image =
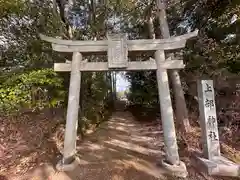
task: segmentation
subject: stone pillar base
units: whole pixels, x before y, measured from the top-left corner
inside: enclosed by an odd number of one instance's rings
[[[63,164],[63,161],[61,160],[57,163],[56,168],[58,171],[66,171],[64,172],[72,171],[78,166],[80,161],[79,158],[75,157],[74,156],[74,161],[73,161],[69,164]]]
[[[159,162],[159,164],[163,169],[164,167],[164,171],[168,174],[172,176],[178,177],[185,178],[189,175],[188,174],[186,166],[184,162],[180,161],[180,164],[178,165],[172,165],[166,162],[166,160],[161,160],[163,161]]]
[[[221,156],[216,156],[218,157],[215,157],[211,160],[199,157],[197,157],[197,162],[200,170],[201,167],[202,169],[202,170],[208,173],[208,175],[226,176],[235,177],[240,177],[240,165],[238,164],[236,164],[229,160]]]

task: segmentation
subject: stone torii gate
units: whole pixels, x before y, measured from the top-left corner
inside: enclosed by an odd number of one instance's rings
[[[81,72],[88,71],[104,71],[119,70],[123,71],[144,70],[156,70],[157,74],[158,91],[159,95],[160,103],[161,117],[163,129],[166,157],[167,158],[161,162],[164,166],[178,176],[187,176],[187,173],[185,164],[179,160],[178,148],[177,144],[173,113],[172,105],[169,88],[167,69],[180,69],[184,68],[183,60],[170,60],[166,61],[164,51],[177,49],[185,47],[186,41],[191,38],[197,36],[199,30],[180,36],[163,39],[153,39],[128,40],[126,34],[107,34],[107,40],[89,41],[65,40],[48,37],[41,34],[40,38],[52,44],[52,50],[60,52],[72,52],[73,54],[71,63],[54,63],[54,70],[60,72],[64,71],[71,72],[68,103],[66,125],[64,142],[63,159],[57,166],[58,170],[68,171],[75,167],[77,163],[77,159],[75,156],[78,119],[79,100],[81,81]],[[155,51],[155,59],[151,58],[149,60],[140,62],[134,61],[128,61],[128,51]],[[103,52],[107,52],[108,58],[108,62],[91,62],[83,61],[82,54],[88,52],[88,53]]]

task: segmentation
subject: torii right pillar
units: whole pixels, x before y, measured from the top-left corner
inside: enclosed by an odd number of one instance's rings
[[[157,50],[155,53],[155,58],[157,66],[157,78],[158,90],[160,105],[161,116],[163,133],[164,135],[164,139],[166,158],[161,161],[161,167],[162,165],[166,171],[167,169],[167,173],[172,175],[174,176],[186,178],[188,174],[185,163],[181,161],[180,161],[179,157],[177,141],[174,122],[173,111],[170,93],[169,87],[169,83],[168,78],[167,69],[165,69],[161,68],[161,62],[165,61],[165,54],[163,50]]]
[[[176,135],[174,121],[173,111],[170,93],[169,87],[169,83],[168,79],[167,70],[162,69],[158,64],[162,61],[166,60],[164,51],[158,50],[155,53],[155,58],[157,66],[157,77],[158,89],[160,105],[162,124],[164,139],[166,157],[167,158],[161,161],[161,165],[169,172],[166,172],[174,176],[186,178],[188,174],[186,166],[184,162],[180,161],[178,150],[177,140]],[[159,17],[160,27],[163,38],[170,38],[170,34],[167,22],[165,9],[164,8],[164,3],[160,0],[155,0],[159,11],[158,13]],[[175,87],[183,97],[184,95],[180,83]],[[179,105],[179,99],[180,98],[176,97],[177,102]],[[181,109],[177,109],[177,113],[179,116],[179,110]],[[173,78],[179,78],[179,76],[175,77]],[[182,119],[186,118],[181,116]],[[177,80],[180,81],[180,79]]]

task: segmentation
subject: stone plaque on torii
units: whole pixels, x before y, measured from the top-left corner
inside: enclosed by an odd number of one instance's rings
[[[173,114],[172,104],[170,94],[167,71],[169,69],[180,69],[184,68],[183,60],[173,60],[165,61],[165,51],[184,48],[187,40],[198,35],[198,29],[196,31],[180,36],[163,39],[150,39],[128,40],[126,34],[107,34],[107,40],[89,41],[65,40],[48,37],[44,35],[40,35],[41,39],[51,43],[53,51],[64,52],[72,52],[73,55],[71,63],[54,63],[54,70],[58,72],[71,72],[68,103],[66,126],[64,142],[63,159],[57,166],[58,169],[66,171],[71,170],[77,163],[77,158],[75,157],[78,119],[79,98],[81,82],[81,72],[86,71],[106,71],[117,70],[122,71],[145,70],[156,70],[157,74],[158,91],[159,95],[160,103],[161,117],[163,129],[166,156],[166,160],[162,161],[168,170],[173,171],[178,176],[186,176],[187,172],[185,165],[179,158]],[[149,60],[140,62],[136,61],[132,62],[128,61],[128,51],[155,51],[155,59],[151,58]],[[108,58],[108,62],[92,62],[82,61],[82,53],[86,52],[90,53],[101,52],[107,52]]]

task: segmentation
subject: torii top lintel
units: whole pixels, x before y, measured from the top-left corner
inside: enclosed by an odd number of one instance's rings
[[[189,39],[198,35],[198,30],[193,31],[193,32],[179,36],[173,37],[166,39],[150,39],[130,40],[126,40],[126,47],[128,51],[140,51],[161,50],[170,50],[177,49],[185,47],[186,41]],[[63,52],[95,52],[108,51],[109,44],[109,40],[86,41],[72,40],[65,40],[49,37],[42,34],[40,34],[40,38],[45,41],[52,43],[52,47],[54,51]]]
[[[192,37],[197,36],[199,30],[180,36],[168,38],[169,39],[157,39],[153,40],[149,39],[133,40],[127,40],[127,34],[107,34],[107,40],[95,41],[81,41],[63,40],[40,35],[41,39],[46,41],[52,43],[53,50],[63,52],[96,52],[107,51],[108,63],[100,64],[102,63],[94,64],[88,62],[83,65],[83,62],[80,67],[81,71],[87,70],[99,70],[118,69],[139,70],[152,69],[156,69],[156,65],[155,61],[148,61],[147,64],[141,64],[141,62],[137,62],[137,64],[133,64],[132,62],[128,62],[128,51],[140,51],[163,50],[168,50],[180,48],[184,47],[187,40]],[[169,64],[166,63],[161,66],[166,66],[169,68],[178,68],[183,66],[182,61],[173,61]],[[69,70],[69,67],[65,67],[66,63],[63,69]],[[59,68],[55,68],[55,70],[59,69]],[[175,67],[174,63],[177,65]],[[63,64],[60,65],[63,67]],[[57,67],[56,62],[55,65]]]

